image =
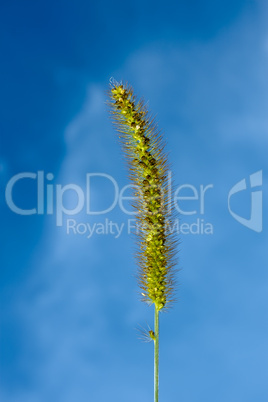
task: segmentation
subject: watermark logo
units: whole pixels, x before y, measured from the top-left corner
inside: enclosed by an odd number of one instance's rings
[[[130,205],[143,198],[137,194],[139,187],[128,184],[121,188],[116,180],[111,176],[105,173],[86,173],[84,185],[70,184],[64,185],[55,183],[55,178],[53,174],[42,171],[35,172],[26,172],[17,174],[8,181],[5,191],[5,197],[6,203],[10,210],[19,215],[54,215],[57,227],[66,226],[67,234],[80,235],[90,238],[96,234],[109,234],[117,238],[125,231],[129,233],[133,232],[133,218],[137,212]],[[184,234],[213,234],[213,224],[206,219],[207,202],[211,197],[214,190],[214,184],[209,184],[196,186],[189,184],[182,184],[174,189],[172,185],[172,174],[168,171],[167,182],[167,193],[170,200],[170,208],[167,212],[170,216],[172,207],[178,217],[174,223],[173,232]],[[228,207],[230,215],[242,225],[258,233],[262,232],[262,197],[262,169],[250,175],[248,185],[245,178],[234,185],[228,193]],[[247,217],[243,212],[239,214],[231,208],[231,199],[235,200],[237,194],[244,192],[250,197],[250,206]],[[30,203],[25,205],[17,195],[24,194],[28,181],[34,198]],[[114,211],[121,212],[116,221],[112,221],[109,214]],[[80,222],[81,215],[90,217],[90,222]],[[124,219],[119,224],[118,219]],[[160,192],[159,200],[163,195]]]
[[[251,204],[250,217],[251,218],[247,219],[239,215],[232,211],[230,204],[231,197],[238,193],[242,191],[247,191],[247,186],[246,180],[245,178],[234,185],[230,191],[228,197],[228,208],[231,215],[241,224],[256,232],[262,232],[262,190],[255,190],[255,188],[262,186],[262,169],[250,175],[249,179],[250,181],[250,188],[254,190],[251,190]]]

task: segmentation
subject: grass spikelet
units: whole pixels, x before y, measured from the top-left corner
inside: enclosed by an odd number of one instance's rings
[[[173,299],[174,287],[174,272],[173,268],[175,264],[174,258],[176,242],[169,228],[172,228],[173,216],[173,211],[170,198],[170,190],[168,180],[168,170],[167,156],[164,150],[164,145],[161,133],[158,130],[153,118],[149,115],[143,100],[137,100],[130,86],[116,83],[113,79],[110,90],[110,103],[112,115],[129,166],[130,178],[135,186],[135,202],[134,207],[136,208],[139,231],[137,242],[138,246],[137,255],[139,270],[138,279],[141,290],[142,300],[151,304],[155,304],[156,309],[160,310],[167,306]]]
[[[155,340],[155,336],[154,332],[147,323],[147,329],[143,327],[139,326],[141,327],[136,330],[139,332],[139,339],[147,343],[151,342]]]

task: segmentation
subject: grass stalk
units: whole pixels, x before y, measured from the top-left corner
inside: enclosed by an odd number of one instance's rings
[[[159,311],[168,308],[173,301],[173,295],[175,286],[174,271],[177,240],[176,235],[168,228],[173,228],[174,222],[174,210],[169,185],[169,165],[162,134],[158,129],[154,119],[149,113],[143,100],[137,99],[131,87],[127,84],[119,83],[112,79],[109,94],[110,100],[109,104],[113,121],[118,132],[124,155],[127,161],[129,169],[129,176],[133,184],[134,199],[133,206],[136,211],[137,224],[140,230],[136,232],[137,243],[136,256],[138,264],[138,281],[141,291],[142,301],[155,306],[155,327],[146,334],[147,339],[154,341],[154,402],[158,402],[159,398]]]
[[[159,311],[155,305],[155,318],[154,337],[155,335],[154,344],[154,402],[158,402],[159,394]]]

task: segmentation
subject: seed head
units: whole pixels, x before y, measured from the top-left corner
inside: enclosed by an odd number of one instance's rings
[[[130,85],[116,82],[113,78],[110,82],[110,105],[113,121],[117,129],[123,150],[128,163],[130,179],[135,186],[135,205],[138,226],[140,229],[137,241],[138,248],[137,253],[138,267],[138,279],[141,290],[142,300],[155,305],[156,309],[160,310],[173,300],[174,284],[174,273],[176,240],[170,230],[173,226],[174,219],[173,208],[171,204],[170,191],[168,180],[168,170],[167,156],[164,150],[164,145],[161,133],[158,130],[153,118],[149,114],[143,100],[137,100]]]

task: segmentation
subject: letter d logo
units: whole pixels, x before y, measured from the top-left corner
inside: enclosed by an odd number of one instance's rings
[[[229,193],[228,198],[228,208],[230,213],[238,222],[252,230],[258,232],[262,232],[262,190],[255,191],[251,191],[251,212],[250,219],[247,219],[240,216],[232,211],[230,205],[230,198],[235,194],[239,192],[243,191],[247,189],[246,180],[244,179],[239,182],[233,186]],[[261,170],[251,175],[250,176],[250,187],[253,188],[258,187],[262,185],[262,170]]]

